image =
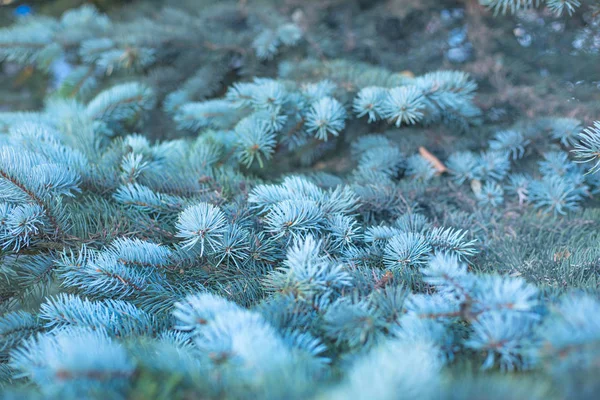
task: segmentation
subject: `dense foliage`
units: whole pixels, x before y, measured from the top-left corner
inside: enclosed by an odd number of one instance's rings
[[[522,118],[507,126],[485,130],[486,114],[476,102],[477,82],[464,71],[439,70],[417,76],[351,60],[327,58],[298,15],[289,20],[265,6],[224,2],[195,15],[171,9],[130,21],[115,22],[88,5],[68,12],[58,19],[33,15],[0,32],[0,58],[45,69],[61,58],[74,66],[49,94],[42,110],[0,112],[0,376],[6,396],[34,398],[378,398],[483,398],[592,398],[597,391],[600,354],[600,301],[598,297],[600,214],[595,197],[600,190],[600,120],[590,124],[568,116]],[[571,13],[579,1],[546,1],[548,8]],[[423,137],[447,139],[445,152],[425,148]],[[524,2],[490,2],[486,5],[503,12]]]

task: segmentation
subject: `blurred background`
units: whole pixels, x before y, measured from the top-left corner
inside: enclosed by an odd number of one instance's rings
[[[477,81],[480,87],[477,100],[490,122],[508,123],[518,118],[546,115],[577,117],[586,124],[599,117],[600,105],[600,10],[585,0],[575,14],[558,16],[543,8],[524,11],[513,15],[495,15],[475,0],[240,0],[245,8],[267,3],[288,18],[301,21],[306,31],[311,33],[307,47],[318,50],[320,57],[326,59],[344,58],[371,63],[403,73],[416,75],[437,69],[457,69],[469,72]],[[67,10],[89,2],[116,21],[126,21],[143,14],[152,19],[165,6],[188,9],[191,14],[198,13],[220,1],[192,0],[169,1],[153,0],[0,0],[0,26],[5,27],[31,15],[47,15],[58,17]],[[64,60],[50,66],[43,74],[35,73],[32,69],[7,62],[0,63],[0,110],[20,110],[40,108],[44,95],[69,72],[70,64]],[[272,76],[279,59],[274,59],[249,69],[254,75]],[[304,58],[308,53],[300,51],[295,57]],[[244,79],[242,75],[231,79]]]

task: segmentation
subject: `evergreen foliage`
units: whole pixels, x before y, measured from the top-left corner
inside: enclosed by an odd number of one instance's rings
[[[501,13],[505,14],[508,12],[514,13],[519,10],[532,8],[533,7],[538,7],[543,4],[551,11],[559,15],[566,14],[571,15],[581,6],[581,2],[578,0],[480,0],[481,4],[493,10],[495,14]]]
[[[301,45],[309,33],[278,15],[266,15],[260,24],[261,7],[243,8],[256,34],[251,38],[231,30],[214,30],[218,18],[240,6],[226,3],[195,17],[173,9],[162,10],[159,22],[116,23],[90,6],[69,11],[60,18],[32,17],[0,31],[0,58],[43,68],[59,56],[71,58],[78,66],[48,97],[43,110],[0,113],[0,374],[7,398],[230,398],[234,399],[375,398],[481,398],[482,387],[501,398],[582,398],[599,389],[595,378],[600,364],[599,217],[595,201],[600,185],[600,121],[584,129],[584,121],[563,117],[531,118],[492,132],[483,129],[484,115],[476,103],[477,83],[465,71],[432,71],[419,76],[403,75],[364,63],[307,58],[302,61],[277,60],[279,53]],[[149,79],[162,70],[170,46],[192,49],[199,43],[204,51],[178,87]],[[480,145],[461,146],[435,157],[409,140],[429,129],[451,131],[461,138],[476,131]],[[220,67],[231,52],[248,64],[280,62],[270,78],[241,75],[234,83]],[[337,175],[311,167],[342,150],[347,149],[352,171]],[[142,134],[154,120],[159,113],[178,138],[154,141]],[[533,5],[537,2],[482,1],[499,13]],[[579,1],[545,2],[556,13],[572,13]]]

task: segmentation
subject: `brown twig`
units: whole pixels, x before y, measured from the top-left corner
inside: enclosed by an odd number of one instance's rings
[[[447,171],[447,167],[435,156],[426,149],[426,148],[422,146],[420,147],[419,148],[419,152],[421,156],[433,164],[434,168],[438,171],[438,175],[443,173]]]

